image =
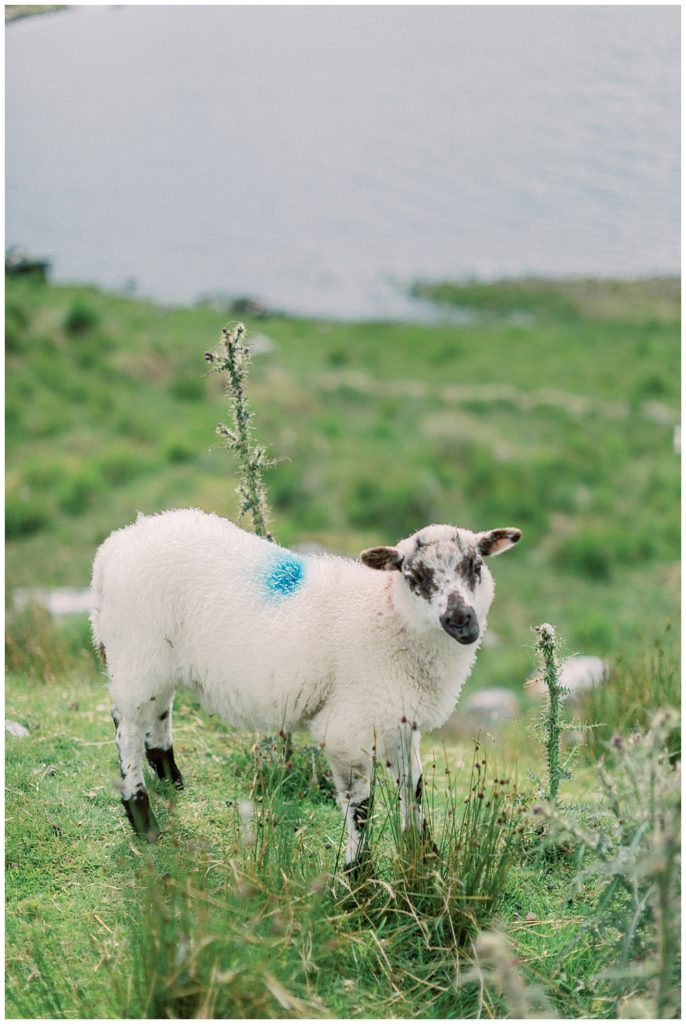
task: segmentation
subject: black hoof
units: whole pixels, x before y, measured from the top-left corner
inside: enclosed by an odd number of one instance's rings
[[[150,807],[147,791],[143,790],[128,799],[122,799],[122,803],[129,821],[135,833],[143,837],[150,843],[156,843],[162,833]]]
[[[166,750],[155,748],[146,749],[146,757],[149,763],[160,779],[170,781],[178,791],[184,789],[184,782],[183,777],[175,762],[172,747]]]

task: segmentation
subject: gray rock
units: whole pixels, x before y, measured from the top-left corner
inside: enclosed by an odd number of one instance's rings
[[[479,691],[471,695],[457,712],[472,719],[477,719],[485,724],[490,724],[516,718],[520,710],[520,705],[517,696],[510,690],[503,687],[491,687]]]
[[[30,732],[26,727],[19,723],[5,719],[5,731],[18,738],[30,737]]]
[[[59,588],[51,590],[46,590],[35,588],[17,588],[13,593],[13,605],[18,610],[22,610],[33,604],[39,605],[45,608],[54,616],[59,617],[64,615],[89,613],[92,608],[93,596],[90,588]]]
[[[608,662],[596,656],[583,656],[579,655],[565,659],[560,668],[560,684],[569,691],[569,699],[573,699],[593,688],[603,685],[611,675],[611,669]],[[541,671],[537,671],[527,681],[525,685],[529,693],[534,696],[543,697],[546,693],[546,688]]]

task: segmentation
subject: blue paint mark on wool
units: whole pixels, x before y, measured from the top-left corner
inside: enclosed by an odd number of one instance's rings
[[[303,583],[305,567],[303,560],[290,553],[286,553],[268,566],[264,580],[265,586],[269,596],[273,598],[285,597],[294,593]]]

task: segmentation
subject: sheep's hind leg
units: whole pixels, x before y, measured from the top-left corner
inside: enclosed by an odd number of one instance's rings
[[[156,715],[154,721],[145,733],[145,749],[147,761],[157,774],[160,779],[170,781],[178,791],[184,788],[184,782],[183,777],[175,762],[172,741],[171,721],[172,717],[172,697],[161,712]]]
[[[151,843],[156,842],[160,835],[160,829],[151,808],[143,776],[143,762],[144,728],[140,723],[123,720],[115,706],[112,712],[116,733],[116,738],[122,782],[121,791],[121,800],[128,819],[135,832],[144,837]]]

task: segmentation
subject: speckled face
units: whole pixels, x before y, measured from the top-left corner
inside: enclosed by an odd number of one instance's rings
[[[403,576],[409,592],[417,602],[417,612],[422,619],[429,618],[460,643],[466,645],[475,643],[481,634],[494,593],[493,578],[483,559],[503,551],[518,541],[522,533],[516,528],[507,528],[478,533],[449,526],[437,525],[424,528],[393,547],[370,549],[362,553],[361,560],[372,568],[400,571]]]

